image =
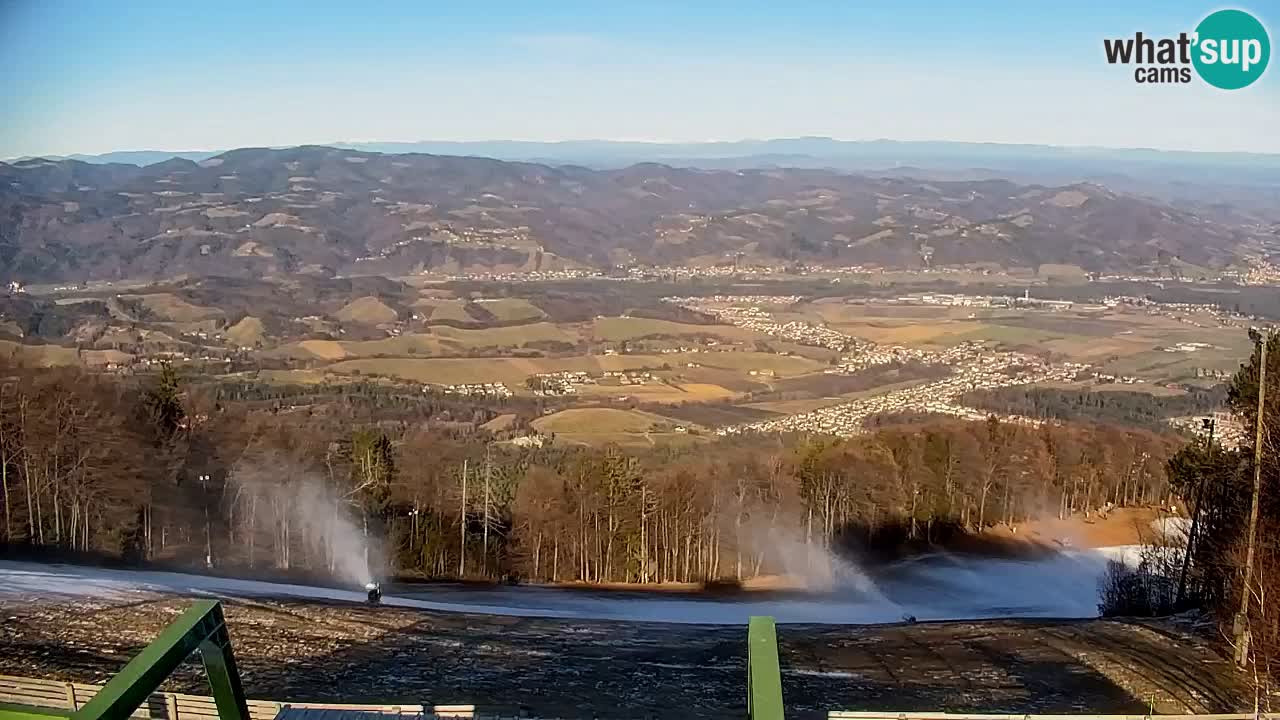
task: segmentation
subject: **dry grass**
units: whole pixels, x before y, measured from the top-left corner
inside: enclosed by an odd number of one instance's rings
[[[110,363],[123,364],[131,362],[135,357],[135,355],[114,349],[107,349],[103,350],[83,350],[81,353],[81,358],[86,366],[93,367],[99,367],[104,366]]]
[[[127,303],[139,306],[156,319],[175,322],[193,322],[223,317],[223,312],[219,309],[194,305],[173,294],[167,293],[152,293],[154,294],[122,295],[118,298]]]
[[[331,360],[340,360],[348,356],[340,342],[327,340],[306,340],[297,343],[296,347],[305,353],[320,359]],[[281,348],[282,351],[287,352],[289,348]]]
[[[225,331],[226,338],[234,344],[240,347],[252,347],[262,342],[265,335],[264,325],[260,319],[253,316],[246,316]]]
[[[662,383],[647,383],[640,385],[586,385],[578,387],[578,396],[586,398],[632,398],[642,402],[667,403],[704,402],[737,397],[738,394],[718,385],[702,383],[672,384]]]
[[[465,310],[466,302],[461,300],[451,299],[424,299],[415,302],[414,307],[421,309],[428,320],[441,321],[449,321],[467,323],[475,321]]]
[[[527,300],[519,298],[500,298],[496,299],[480,299],[476,304],[493,314],[501,322],[513,322],[525,320],[533,320],[545,318],[547,314]]]
[[[571,433],[586,434],[609,433],[641,433],[649,431],[670,423],[664,419],[644,412],[609,408],[574,408],[560,411],[533,421],[532,426],[541,433]]]
[[[766,337],[761,334],[750,330],[729,325],[701,325],[676,322],[658,319],[622,317],[604,317],[595,319],[592,329],[593,338],[599,341],[619,342],[655,335],[681,337],[711,336],[731,342],[745,342]]]
[[[744,406],[785,415],[800,414],[830,406],[848,402],[848,398],[837,397],[833,398],[820,398],[752,403]]]
[[[524,380],[534,374],[564,371],[584,371],[598,375],[606,371],[635,370],[660,367],[665,363],[680,364],[681,354],[668,355],[597,355],[554,358],[393,358],[349,359],[328,367],[334,373],[380,375],[422,383],[443,384],[502,382],[517,390],[523,388]],[[631,394],[627,388],[644,386],[620,386],[612,388],[619,394]],[[717,355],[748,355],[748,353],[718,353]],[[751,353],[765,358],[776,357],[761,353]],[[701,358],[708,353],[687,356]]]
[[[77,349],[51,345],[29,345],[8,341],[0,340],[0,357],[14,364],[30,367],[41,367],[41,368],[79,365],[81,361],[80,355]]]
[[[428,329],[430,333],[464,348],[505,347],[522,347],[530,343],[552,341],[556,342],[575,343],[579,340],[576,335],[553,324],[544,322],[518,326],[477,329],[463,329],[446,326],[433,326]]]
[[[372,325],[394,322],[398,319],[398,313],[374,296],[364,296],[349,303],[332,315],[341,322],[351,322]]]

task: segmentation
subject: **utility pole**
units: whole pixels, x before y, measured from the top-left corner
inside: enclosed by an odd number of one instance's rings
[[[468,460],[465,458],[462,470],[462,483],[461,487],[462,491],[460,515],[460,546],[459,579],[465,578],[465,568],[467,521],[467,488]]]
[[[1236,659],[1237,665],[1242,668],[1248,664],[1251,636],[1248,619],[1255,552],[1256,536],[1260,502],[1264,433],[1264,423],[1268,345],[1271,338],[1270,331],[1261,334],[1258,397],[1255,446],[1254,451],[1254,470],[1251,508],[1248,529],[1244,579],[1240,610],[1235,619]]]
[[[1205,488],[1205,478],[1206,472],[1202,471],[1199,477],[1194,495],[1191,523],[1187,537],[1185,549],[1174,606],[1175,611],[1181,606],[1184,596],[1189,564],[1197,534],[1199,519]],[[1206,418],[1201,421],[1207,433],[1207,450],[1210,466],[1209,471],[1213,472],[1214,432],[1216,424],[1214,418]]]
[[[488,550],[489,539],[490,505],[491,465],[491,445],[486,444],[486,450],[484,484],[483,522],[482,565],[482,574],[487,574]]]

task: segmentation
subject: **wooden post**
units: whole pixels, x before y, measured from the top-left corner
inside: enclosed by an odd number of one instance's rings
[[[66,682],[65,684],[66,700],[73,711],[79,710],[75,688],[73,682]]]
[[[1268,332],[1261,336],[1260,351],[1258,401],[1257,409],[1253,484],[1251,508],[1248,529],[1244,579],[1240,609],[1235,621],[1236,659],[1237,665],[1242,668],[1248,664],[1251,636],[1248,619],[1255,551],[1256,536],[1260,501],[1264,435],[1264,423],[1268,345],[1272,334]]]
[[[178,706],[176,696],[172,693],[165,693],[165,702],[167,714],[167,720],[178,720]]]

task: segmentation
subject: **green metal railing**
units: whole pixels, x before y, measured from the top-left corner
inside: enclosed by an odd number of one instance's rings
[[[783,720],[784,714],[775,622],[773,617],[758,616],[750,618],[748,634],[748,714],[751,720]]]
[[[220,720],[251,720],[234,658],[220,603],[211,599],[197,602],[136,656],[80,709],[56,709],[0,702],[0,720],[127,720],[141,707],[171,673],[193,652],[200,652]],[[751,617],[748,632],[748,713],[751,720],[783,720],[784,714],[775,624],[773,617]]]
[[[69,711],[0,703],[0,720],[54,720],[59,717],[74,720],[127,720],[192,652],[200,652],[220,720],[249,720],[249,714],[220,603],[214,600],[202,600],[196,602],[108,682],[91,700],[78,710]]]

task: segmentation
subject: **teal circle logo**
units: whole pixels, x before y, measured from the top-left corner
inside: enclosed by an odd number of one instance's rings
[[[1196,71],[1204,81],[1217,88],[1228,90],[1244,88],[1257,80],[1266,69],[1270,54],[1270,41],[1266,29],[1254,16],[1241,10],[1227,9],[1217,11],[1204,18],[1195,29],[1197,37],[1192,59]]]

